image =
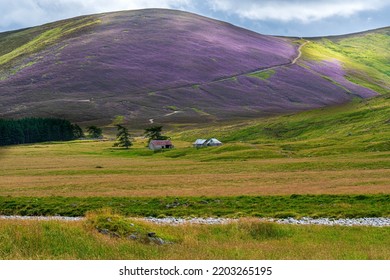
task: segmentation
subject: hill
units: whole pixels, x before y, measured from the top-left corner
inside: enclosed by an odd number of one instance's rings
[[[347,102],[356,98],[369,98],[390,90],[389,68],[389,28],[378,31],[338,38],[312,39],[285,38],[261,35],[226,23],[184,12],[168,10],[150,9],[85,16],[18,31],[0,33],[0,82],[1,92],[0,117],[20,117],[33,116],[66,118],[74,122],[110,124],[116,116],[121,116],[136,126],[144,126],[150,122],[169,123],[188,123],[256,117],[299,111]],[[375,39],[375,46],[365,44]]]
[[[163,156],[191,158],[196,157],[205,161],[222,159],[227,160],[269,158],[336,156],[345,156],[347,159],[366,152],[366,158],[379,154],[378,163],[380,158],[386,159],[390,150],[390,95],[388,94],[367,100],[356,100],[348,104],[307,111],[296,114],[261,119],[222,125],[217,128],[213,125],[199,129],[188,130],[174,134],[173,138],[188,141],[193,141],[198,138],[216,137],[227,145],[220,147],[197,151],[192,148],[182,151],[165,153]],[[369,167],[369,162],[362,162],[365,168]],[[383,167],[389,168],[388,159]]]

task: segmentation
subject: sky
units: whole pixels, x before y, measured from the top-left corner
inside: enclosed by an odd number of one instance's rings
[[[390,0],[259,0],[211,0],[207,1],[191,0],[0,0],[0,32],[24,28],[82,15],[114,11],[150,8],[166,8],[187,11],[220,20],[264,34],[274,35],[307,37],[345,34],[390,26]]]

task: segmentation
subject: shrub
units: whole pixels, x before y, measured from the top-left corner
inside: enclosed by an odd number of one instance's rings
[[[240,227],[249,234],[252,238],[257,240],[272,239],[278,239],[286,237],[290,235],[290,232],[285,229],[282,225],[279,225],[274,223],[258,221],[246,221],[248,222],[244,222],[240,223]]]
[[[173,237],[159,233],[153,228],[145,222],[139,221],[134,219],[130,219],[115,213],[110,209],[104,209],[86,213],[86,227],[92,230],[96,230],[101,233],[111,237],[120,238],[125,238],[129,240],[137,241],[143,243],[153,243],[161,245],[171,243],[176,240]]]

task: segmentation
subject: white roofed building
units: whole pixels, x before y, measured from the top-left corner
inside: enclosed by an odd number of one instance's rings
[[[218,139],[214,138],[210,138],[212,139],[208,139],[206,142],[206,145],[209,146],[220,146],[222,145],[222,141],[221,143]]]
[[[193,143],[193,147],[198,148],[208,146],[206,145],[207,139],[198,139]]]
[[[198,148],[210,146],[221,146],[222,144],[222,142],[215,138],[212,138],[208,139],[198,139],[193,143],[193,147]]]

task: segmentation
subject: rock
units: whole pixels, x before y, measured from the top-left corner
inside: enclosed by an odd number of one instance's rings
[[[111,236],[115,238],[120,238],[121,237],[118,233],[114,232],[111,232]]]
[[[151,243],[154,243],[158,245],[163,245],[168,243],[166,242],[162,239],[158,237],[150,237],[148,238]]]
[[[135,234],[130,234],[132,235],[128,235],[127,238],[129,240],[137,240],[138,238],[139,237]]]
[[[110,231],[107,229],[98,229],[98,232],[103,234],[106,235],[110,234]]]

